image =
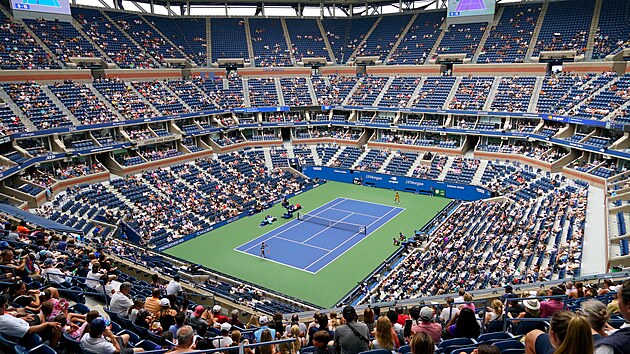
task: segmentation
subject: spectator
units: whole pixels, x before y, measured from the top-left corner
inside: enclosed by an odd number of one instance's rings
[[[596,354],[626,354],[630,353],[630,326],[624,325],[624,327],[607,337],[599,339],[596,343]],[[626,321],[626,324],[630,322],[630,279],[626,279],[618,290],[618,300],[620,312]]]
[[[555,313],[550,322],[549,338],[551,345],[556,349],[553,354],[593,354],[593,339],[591,333],[591,329],[586,319],[572,312],[566,311],[560,311]]]
[[[182,312],[177,313],[175,317],[175,323],[171,326],[167,330],[172,333],[174,339],[175,337],[176,339],[178,330],[184,326],[186,321],[186,313],[182,311]],[[202,323],[198,323],[196,327],[191,324],[191,325],[197,332],[201,332],[200,327],[206,325]]]
[[[380,317],[377,321],[376,328],[374,336],[375,338],[372,343],[374,349],[384,349],[390,351],[397,349],[398,345],[396,344],[397,340],[397,336],[395,335],[391,321],[386,317]]]
[[[334,343],[338,354],[357,354],[367,350],[369,345],[369,334],[367,325],[363,323],[357,322],[357,315],[355,309],[351,306],[347,306],[342,310],[343,317],[346,322],[345,324],[338,327],[334,333]]]
[[[501,332],[503,331],[504,315],[504,311],[503,302],[499,300],[492,300],[491,307],[487,309],[485,321],[487,327],[486,332],[488,333]]]
[[[257,343],[261,343],[261,336],[263,332],[263,331],[268,330],[270,331],[272,339],[273,338],[275,338],[276,333],[275,329],[273,329],[269,328],[269,321],[267,316],[261,316],[259,319],[260,328],[254,332],[254,335]]]
[[[156,315],[160,310],[161,309],[160,304],[160,289],[158,288],[153,288],[152,292],[152,296],[146,299],[144,306],[145,309],[149,311],[152,315]]]
[[[187,324],[178,330],[177,337],[177,345],[174,350],[167,352],[170,353],[187,353],[191,351],[193,344],[194,331],[192,327]]]
[[[160,305],[161,309],[156,315],[156,319],[160,322],[162,329],[169,329],[175,322],[175,317],[178,312],[171,308],[170,300],[166,298],[162,298],[160,301]]]
[[[127,348],[126,345],[128,343],[129,337],[126,333],[121,336],[114,335],[106,325],[105,321],[102,317],[98,317],[90,322],[89,332],[83,335],[80,341],[82,348],[95,353],[112,354],[122,353],[123,354],[130,354],[145,351],[141,348]]]
[[[133,301],[128,297],[132,287],[132,284],[128,282],[123,282],[120,287],[118,292],[114,293],[110,301],[110,305],[109,307],[110,311],[116,313],[120,317],[124,318],[128,318],[129,308],[134,305]]]
[[[478,324],[474,313],[471,309],[467,308],[463,308],[458,314],[454,316],[446,327],[447,335],[453,338],[477,338],[480,333],[480,328]]]
[[[212,318],[213,316],[215,322],[222,323],[220,324],[227,322],[228,320],[227,316],[221,314],[222,307],[219,305],[214,305],[212,309]]]
[[[328,344],[330,340],[330,335],[328,331],[324,330],[316,331],[313,336],[312,341],[313,345],[316,349],[314,353],[317,354],[336,354],[335,348]]]
[[[453,305],[454,301],[455,300],[451,297],[447,297],[445,301],[447,306],[443,308],[441,314],[440,313],[440,318],[443,323],[447,323],[450,322],[453,317],[458,313],[459,313],[459,309],[455,306]]]
[[[371,334],[375,327],[375,320],[374,313],[371,307],[368,307],[364,310],[363,321],[368,327],[369,333],[370,331]]]
[[[409,319],[409,316],[403,313],[403,307],[400,305],[398,303],[395,307],[395,310],[398,315],[398,318],[396,322],[402,326],[404,326],[407,319]]]
[[[520,314],[517,318],[533,319],[540,318],[540,310],[541,306],[540,302],[536,299],[526,299],[523,303],[525,307],[525,312]],[[514,322],[518,324],[515,331],[517,335],[525,335],[534,329],[543,330],[545,329],[544,323],[541,319],[541,321],[526,321]]]
[[[276,352],[275,345],[271,344],[269,345],[264,345],[256,348],[256,354],[276,354]],[[271,333],[272,329],[266,328],[268,329],[263,330],[260,336],[260,343],[269,342],[271,342],[274,338],[273,334]]]
[[[423,306],[419,313],[419,317],[414,319],[415,323],[411,329],[412,334],[421,332],[425,332],[430,335],[434,342],[436,343],[440,342],[442,334],[442,328],[440,324],[433,322],[434,315],[433,310],[429,307]]]
[[[540,307],[540,316],[544,318],[550,317],[556,312],[564,309],[564,301],[560,298],[552,298],[541,302]],[[560,288],[554,285],[549,291],[549,296],[556,296],[565,295],[564,291]]]
[[[232,310],[230,320],[229,318],[227,322],[234,326],[244,329],[245,325],[238,318],[239,312],[237,309],[233,309],[235,310]],[[296,318],[299,319],[298,315],[294,314],[292,318]],[[307,332],[306,331],[306,327],[304,324],[300,324],[305,327],[303,333]]]
[[[435,345],[430,335],[425,332],[419,332],[414,335],[411,341],[410,346],[412,354],[433,354],[435,351]]]
[[[197,305],[194,310],[190,315],[189,320],[189,324],[195,329],[202,324],[203,324],[207,326],[208,322],[204,319],[202,317],[205,311],[206,311],[203,305]]]
[[[221,324],[221,337],[215,337],[217,338],[212,341],[213,346],[216,348],[226,348],[231,346],[233,342],[232,339],[229,335],[229,331],[231,330],[232,326],[228,322]]]
[[[20,343],[27,346],[32,343],[31,334],[36,333],[40,333],[46,329],[51,328],[53,332],[58,332],[62,326],[56,322],[44,322],[40,324],[29,325],[28,320],[35,322],[37,320],[31,315],[25,315],[16,311],[9,312],[7,308],[8,304],[8,298],[4,295],[0,295],[0,333],[6,336],[18,338]]]

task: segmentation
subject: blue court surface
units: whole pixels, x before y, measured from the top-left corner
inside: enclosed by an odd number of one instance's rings
[[[59,2],[56,0],[22,0],[22,3],[25,4],[36,5],[54,7],[61,7]]]
[[[268,244],[267,260],[311,273],[316,273],[332,262],[404,210],[404,208],[395,207],[345,198],[337,198],[311,211],[301,210],[310,215],[332,220],[333,224],[339,222],[347,226],[346,222],[357,226],[342,229],[312,222],[295,219],[264,234],[259,237],[236,248],[236,251],[243,252],[256,257],[260,256],[261,242]]]

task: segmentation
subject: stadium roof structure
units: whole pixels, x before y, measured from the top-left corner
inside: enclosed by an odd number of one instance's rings
[[[222,7],[236,7],[256,9],[256,15],[265,15],[264,9],[277,7],[294,8],[296,16],[302,16],[305,8],[321,9],[323,16],[344,16],[378,15],[382,14],[416,10],[435,9],[447,8],[447,0],[325,0],[301,0],[297,1],[287,0],[179,0],[114,0],[114,6],[121,9],[128,8],[129,3],[133,4],[136,8],[143,12],[152,11],[142,7],[137,3],[148,4],[152,7],[157,6],[167,8],[170,15],[196,15],[195,8]],[[106,0],[99,0],[104,6]]]

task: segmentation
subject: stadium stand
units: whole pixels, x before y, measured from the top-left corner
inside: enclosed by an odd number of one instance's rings
[[[593,14],[594,2],[585,0],[579,0],[572,2],[555,2],[549,4],[543,23],[534,48],[533,56],[537,56],[542,51],[563,51],[572,50],[576,52],[576,55],[581,55],[585,53],[589,30]]]
[[[249,21],[252,38],[252,44],[254,52],[255,65],[263,67],[280,66],[292,66],[290,51],[287,47],[287,43],[280,19],[250,19]]]
[[[286,19],[286,25],[290,36],[291,42],[293,46],[292,50],[293,54],[297,61],[301,61],[302,58],[314,58],[318,57],[323,58],[330,62],[330,55],[327,49],[321,32],[316,20],[310,19]]]
[[[438,38],[445,15],[445,13],[440,11],[432,12],[418,14],[414,22],[406,33],[398,46],[391,55],[388,64],[403,65],[416,65],[425,63],[431,49],[434,45]]]
[[[493,26],[478,59],[477,63],[513,63],[524,62],[525,58],[542,6],[541,4],[533,4],[529,5],[522,5],[508,6],[504,7],[503,14],[497,25]]]
[[[213,18],[210,22],[212,37],[211,47],[212,49],[212,58],[215,63],[217,59],[237,58],[244,59],[244,61],[249,63],[250,59],[247,47],[247,42],[245,28],[245,22],[243,19],[231,18]]]

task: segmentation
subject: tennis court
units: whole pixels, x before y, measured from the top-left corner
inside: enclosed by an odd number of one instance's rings
[[[345,244],[349,248],[343,254],[338,250],[339,256],[315,273],[302,270],[318,258],[312,258],[308,264],[302,264],[300,269],[285,263],[259,258],[260,243],[257,239],[275,229],[284,229],[286,224],[293,224],[299,221],[279,218],[284,211],[280,203],[262,213],[247,217],[166,250],[165,252],[195,264],[201,264],[216,271],[325,307],[333,306],[345,294],[398,248],[392,245],[392,238],[402,232],[407,235],[413,235],[413,230],[421,227],[448,203],[449,199],[406,193],[401,193],[401,205],[394,204],[394,191],[335,182],[328,182],[323,185],[291,198],[289,202],[301,204],[304,209],[300,211],[311,215],[329,207],[380,217],[392,208],[405,207],[394,217],[394,210],[388,215],[389,221],[384,218],[378,222],[383,225],[377,229],[377,224],[367,228],[366,232]],[[330,250],[355,233],[347,232],[334,238],[318,236],[306,243]],[[293,258],[306,257],[310,247],[302,245],[299,251],[283,251],[281,247],[271,244],[268,257],[275,258],[287,253]],[[269,226],[259,227],[260,222],[267,213],[278,217],[278,221]],[[340,198],[363,201],[361,210],[351,207],[353,203],[347,202],[332,207]],[[249,253],[235,250],[251,242],[255,246]],[[293,232],[290,239],[296,241],[304,229],[299,232]],[[288,231],[277,236],[287,238]],[[325,226],[311,225],[322,230]],[[311,230],[311,236],[303,237],[298,243],[313,235]],[[323,242],[334,242],[331,247]],[[343,217],[336,213],[337,221]],[[315,257],[313,252],[308,257]],[[296,242],[286,242],[292,245]]]
[[[266,257],[270,261],[274,262],[311,273],[316,273],[331,263],[365,238],[402,212],[403,208],[395,207],[346,198],[337,198],[291,221],[264,234],[259,237],[234,249],[256,257],[260,257],[261,243],[265,242],[269,247]]]
[[[35,5],[45,6],[54,7],[61,7],[59,2],[56,0],[22,0],[22,3],[26,4]]]
[[[467,11],[484,10],[487,8],[486,7],[483,0],[460,0],[458,5],[457,6],[456,11]]]

